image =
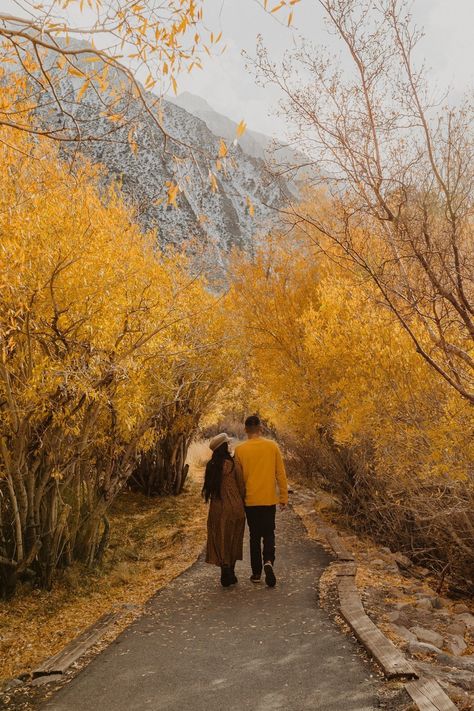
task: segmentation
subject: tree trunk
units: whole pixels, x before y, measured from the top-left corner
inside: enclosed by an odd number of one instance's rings
[[[140,491],[148,496],[178,495],[182,492],[187,476],[189,467],[185,462],[190,439],[189,435],[181,433],[177,435],[171,434],[159,441],[153,449],[143,454],[129,481],[133,489]]]

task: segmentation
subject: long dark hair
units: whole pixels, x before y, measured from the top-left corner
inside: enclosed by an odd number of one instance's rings
[[[211,458],[206,466],[205,477],[202,490],[202,494],[206,502],[213,498],[220,498],[221,484],[224,465],[226,460],[233,461],[228,448],[228,443],[225,442],[214,450]]]

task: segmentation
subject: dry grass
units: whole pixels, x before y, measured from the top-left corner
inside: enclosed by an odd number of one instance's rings
[[[203,439],[192,443],[189,448],[186,462],[190,464],[190,474],[194,479],[195,481],[199,481],[202,483],[207,462],[211,459],[212,452],[209,447],[209,439]],[[229,446],[231,454],[235,448],[243,439],[231,436]]]
[[[192,443],[188,449],[187,460],[186,460],[190,467],[190,477],[194,479],[194,481],[202,482],[206,465],[210,458],[212,453],[209,447],[209,440],[200,440]]]
[[[198,468],[192,466],[190,479],[185,492],[177,498],[149,499],[139,494],[126,492],[119,496],[111,511],[112,539],[103,570],[93,572],[77,565],[66,571],[50,593],[24,585],[12,602],[0,603],[0,683],[33,668],[44,659],[58,651],[104,613],[124,603],[139,605],[190,565],[199,554],[204,542],[207,510],[200,497],[201,482]]]

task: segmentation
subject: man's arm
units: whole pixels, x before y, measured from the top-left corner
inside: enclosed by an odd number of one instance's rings
[[[285,468],[281,452],[277,444],[276,447],[276,477],[278,485],[279,491],[280,504],[285,505],[288,503],[288,486]]]

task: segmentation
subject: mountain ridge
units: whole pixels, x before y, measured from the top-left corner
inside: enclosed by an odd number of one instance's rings
[[[269,164],[285,164],[298,165],[307,162],[307,158],[300,152],[288,145],[263,133],[247,128],[239,142],[244,151],[257,158],[261,158]],[[231,118],[215,110],[205,98],[187,91],[175,97],[167,96],[166,100],[177,105],[204,121],[210,130],[215,134],[227,140],[232,140],[238,124]]]
[[[263,159],[246,152],[240,143],[228,140],[227,155],[218,159],[221,137],[211,131],[205,121],[172,102],[161,100],[160,107],[162,117],[154,119],[131,94],[124,91],[122,78],[115,69],[109,72],[107,93],[119,96],[117,111],[123,115],[124,125],[114,128],[113,140],[88,141],[81,145],[80,151],[94,162],[104,165],[108,180],[118,181],[125,197],[135,208],[138,220],[144,229],[156,229],[161,246],[178,245],[195,241],[206,244],[213,251],[218,262],[234,246],[245,249],[250,248],[258,232],[263,233],[278,222],[278,208],[292,196],[286,183],[272,178]],[[54,108],[54,97],[49,93],[39,113],[44,123],[58,127],[84,126],[102,136],[110,130],[110,120],[104,115],[103,106],[97,92],[90,86],[82,90],[83,80],[58,69],[56,92],[68,110],[69,116]],[[176,208],[168,204],[166,184],[177,185]],[[157,95],[142,90],[148,109],[157,103]],[[90,72],[87,54],[78,55],[78,65]],[[133,147],[130,140],[130,131],[133,124]],[[78,48],[84,49],[84,42],[77,42]],[[71,145],[70,149],[76,151],[77,145]],[[163,130],[170,136],[165,140]]]

